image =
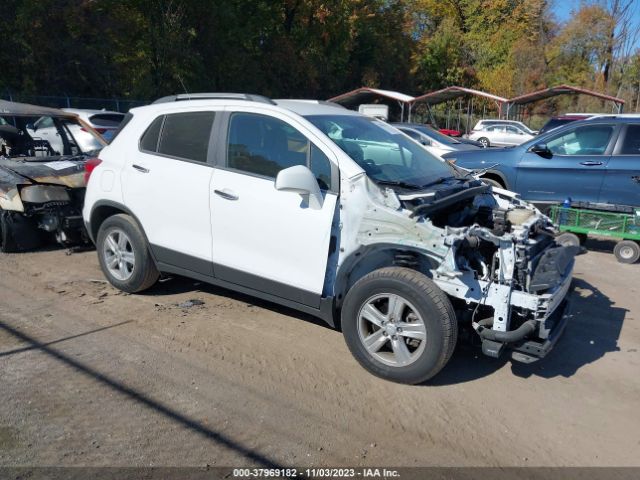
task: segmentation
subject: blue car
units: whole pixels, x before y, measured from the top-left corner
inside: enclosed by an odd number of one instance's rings
[[[569,198],[574,202],[582,202],[619,205],[640,206],[640,115],[596,117],[587,120],[577,121],[550,131],[516,147],[458,152],[453,152],[443,155],[446,160],[455,161],[455,165],[472,170],[486,170],[481,176],[487,183],[519,193],[523,199],[539,205],[562,202]]]

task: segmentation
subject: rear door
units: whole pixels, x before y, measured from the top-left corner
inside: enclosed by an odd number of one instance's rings
[[[518,165],[515,190],[526,200],[545,202],[561,202],[568,198],[577,201],[597,202],[609,160],[617,134],[616,124],[599,123],[580,126],[563,130],[555,134],[551,133],[540,138],[540,143],[545,143],[553,155],[549,159],[527,150],[523,155]]]
[[[210,200],[210,186],[213,169],[212,152],[212,128],[219,112],[209,109],[201,111],[179,112],[156,116],[140,139],[138,147],[127,160],[122,173],[123,194],[126,204],[141,223],[156,257],[160,262],[185,268],[199,273],[213,275],[211,245]]]
[[[210,196],[214,270],[216,277],[230,282],[313,307],[318,308],[323,290],[338,189],[338,173],[337,162],[329,147],[306,128],[303,123],[280,112],[247,106],[234,108],[225,114],[226,134],[222,142],[225,148],[214,171]],[[298,193],[275,190],[275,178],[280,170],[297,165],[306,165],[315,174],[323,195],[322,208],[311,208]]]
[[[640,122],[633,124],[628,124],[623,126],[615,149],[608,163],[604,180],[600,193],[599,201],[605,203],[640,206]]]

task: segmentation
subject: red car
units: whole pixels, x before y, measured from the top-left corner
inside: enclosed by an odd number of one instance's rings
[[[452,137],[461,137],[463,133],[457,130],[443,128],[439,128],[439,132],[445,135]]]

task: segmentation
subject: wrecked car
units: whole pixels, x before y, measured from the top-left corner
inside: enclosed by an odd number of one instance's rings
[[[0,101],[0,250],[4,252],[15,252],[36,248],[51,240],[67,245],[83,242],[87,238],[81,216],[81,211],[84,197],[86,168],[90,168],[92,162],[86,162],[105,145],[104,140],[89,126],[72,114],[55,109],[5,101]]]
[[[315,315],[342,331],[349,349],[364,368],[376,375],[396,382],[421,383],[437,374],[449,361],[460,334],[477,341],[485,354],[495,357],[510,353],[514,360],[532,362],[549,353],[565,327],[575,250],[555,244],[551,220],[512,193],[491,186],[428,153],[421,145],[388,124],[325,102],[282,100],[239,94],[194,94],[166,97],[149,106],[133,109],[124,130],[102,152],[89,180],[83,213],[88,233],[96,244],[100,267],[111,284],[125,292],[140,292],[152,286],[162,273],[184,275]]]

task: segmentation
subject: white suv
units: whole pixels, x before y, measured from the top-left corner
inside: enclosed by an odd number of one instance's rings
[[[516,360],[531,361],[547,354],[566,325],[565,300],[571,281],[574,250],[556,245],[549,219],[511,193],[493,188],[429,154],[419,144],[383,122],[325,102],[285,100],[279,101],[242,94],[202,94],[166,97],[149,106],[133,109],[120,133],[100,154],[101,163],[91,173],[83,212],[87,230],[96,243],[100,267],[113,286],[128,292],[139,292],[152,286],[162,273],[180,274],[249,294],[321,317],[333,326],[341,325],[349,349],[363,366],[376,375],[399,382],[420,383],[434,376],[451,357],[459,332],[480,340],[485,353],[494,357],[509,349]]]

